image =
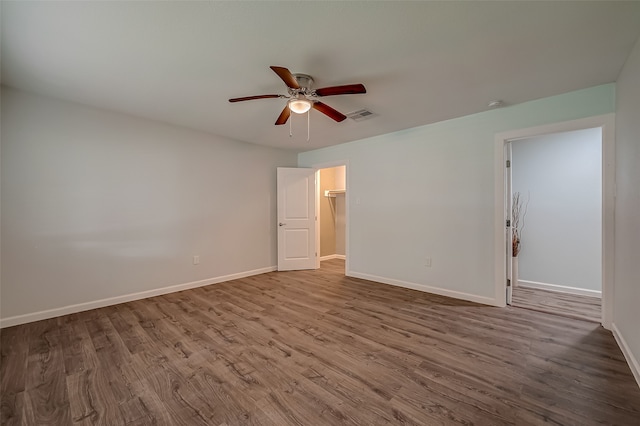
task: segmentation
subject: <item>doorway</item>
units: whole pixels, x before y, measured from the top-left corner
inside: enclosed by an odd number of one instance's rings
[[[601,129],[600,147],[601,151],[601,201],[600,216],[601,230],[599,263],[602,303],[600,321],[605,328],[610,328],[612,320],[613,264],[613,232],[614,180],[615,176],[614,165],[614,114],[606,115],[507,132],[496,135],[495,146],[495,244],[494,248],[496,263],[496,300],[501,307],[507,304],[507,298],[511,297],[513,288],[512,281],[511,255],[512,251],[511,206],[510,170],[507,162],[511,153],[512,143],[530,138],[545,136],[558,133],[578,131],[593,128]]]
[[[347,163],[336,163],[317,166],[317,200],[316,205],[318,218],[317,223],[317,237],[318,267],[346,272],[347,252],[347,172]]]
[[[349,226],[348,221],[349,209],[347,172],[347,161],[315,166],[311,168],[299,168],[277,167],[278,271],[309,269],[320,269],[322,260],[334,262],[328,266],[336,272],[340,268],[342,275],[348,275],[349,267]],[[328,236],[321,247],[321,232]],[[325,220],[324,230],[320,225]]]
[[[510,171],[507,176],[511,181],[512,217],[511,227],[517,244],[512,247],[512,263],[518,266],[512,268],[512,306],[598,322],[601,318],[600,305],[602,286],[602,128],[591,128],[524,138],[509,142],[511,154]]]

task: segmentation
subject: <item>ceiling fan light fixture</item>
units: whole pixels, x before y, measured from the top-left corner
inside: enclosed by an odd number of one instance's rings
[[[305,98],[296,98],[289,100],[288,105],[290,110],[295,113],[300,114],[306,113],[310,109],[312,105],[310,101]]]

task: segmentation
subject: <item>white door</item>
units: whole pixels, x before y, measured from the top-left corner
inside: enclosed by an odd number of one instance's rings
[[[512,157],[511,142],[507,142],[505,145],[505,157],[506,161],[505,176],[505,209],[506,207],[505,216],[507,221],[505,230],[506,234],[506,264],[507,282],[506,305],[512,305],[512,295],[514,284],[512,256],[512,240],[513,236],[511,224],[512,218],[512,178],[511,165]]]
[[[312,269],[316,269],[315,230],[316,215],[315,202],[315,170],[307,168],[277,168],[277,205],[278,227],[278,271]]]

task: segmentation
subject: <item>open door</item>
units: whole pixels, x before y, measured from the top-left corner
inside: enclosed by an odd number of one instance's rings
[[[512,188],[512,172],[511,165],[512,157],[511,142],[507,142],[504,147],[505,151],[505,156],[506,162],[505,167],[505,208],[506,226],[505,230],[506,234],[506,264],[507,266],[506,271],[507,275],[506,302],[507,305],[512,305],[512,300],[513,288],[515,284],[513,274],[513,261],[512,256],[513,254],[512,247],[513,231],[511,226],[512,220],[512,203],[513,199]]]
[[[305,168],[277,168],[277,205],[278,227],[278,271],[312,269],[316,269],[316,224],[315,169]]]

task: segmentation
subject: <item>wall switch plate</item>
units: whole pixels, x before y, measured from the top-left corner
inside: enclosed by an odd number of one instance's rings
[[[425,258],[425,259],[424,263],[425,267],[431,267],[431,258]]]
[[[194,255],[193,258],[193,265],[198,265],[199,263],[199,255]]]

